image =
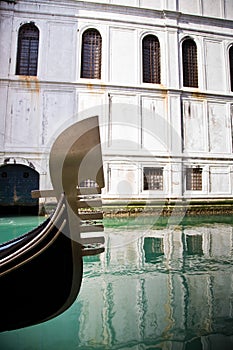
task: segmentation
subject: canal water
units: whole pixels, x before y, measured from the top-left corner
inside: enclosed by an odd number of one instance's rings
[[[55,350],[130,349],[139,350],[143,349],[170,350],[229,350],[233,349],[233,223],[231,217],[186,219],[179,223],[168,223],[162,220],[153,224],[153,218],[143,218],[139,219],[105,219],[106,251],[98,256],[84,258],[84,275],[80,294],[74,304],[64,313],[56,318],[45,323],[19,330],[0,333],[0,350]],[[0,240],[4,241],[26,231],[40,222],[41,218],[24,217],[26,218],[0,218]]]

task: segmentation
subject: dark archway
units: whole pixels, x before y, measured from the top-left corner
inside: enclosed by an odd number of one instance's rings
[[[39,188],[39,173],[32,168],[25,165],[17,164],[8,164],[0,166],[0,215],[38,215],[39,200],[31,197],[31,191]]]

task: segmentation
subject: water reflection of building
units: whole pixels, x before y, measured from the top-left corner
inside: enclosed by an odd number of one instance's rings
[[[171,229],[152,230],[141,236],[139,240],[135,239],[138,232],[132,231],[107,235],[107,243],[109,248],[96,264],[93,275],[89,276],[87,263],[84,281],[83,292],[85,296],[82,301],[82,292],[79,299],[81,311],[79,321],[79,338],[83,346],[99,346],[105,344],[106,348],[114,347],[125,349],[130,348],[137,349],[140,343],[143,349],[193,349],[197,350],[218,349],[220,340],[223,345],[224,350],[232,347],[233,341],[233,310],[232,306],[233,290],[232,266],[231,268],[233,228],[229,225],[215,225],[217,226],[187,227]],[[93,284],[95,291],[93,296]]]

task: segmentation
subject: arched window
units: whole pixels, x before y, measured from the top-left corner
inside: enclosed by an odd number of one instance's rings
[[[148,35],[143,39],[142,43],[143,65],[143,82],[148,83],[155,83],[160,84],[160,46],[159,41],[157,37],[153,35]]]
[[[100,33],[95,29],[88,29],[83,33],[82,40],[82,47],[81,70],[81,78],[98,79],[102,78],[101,77],[101,72],[102,50],[102,39]]]
[[[37,74],[38,57],[39,37],[39,31],[37,27],[32,23],[28,23],[21,26],[19,30],[18,39],[17,58],[16,69],[16,75],[23,75],[36,76]]]
[[[231,91],[233,91],[233,46],[231,46],[229,52],[229,57],[230,73],[230,79],[231,87]]]
[[[188,38],[183,42],[182,47],[183,70],[183,86],[188,87],[198,87],[198,73],[197,52],[197,48],[195,43],[192,39]]]

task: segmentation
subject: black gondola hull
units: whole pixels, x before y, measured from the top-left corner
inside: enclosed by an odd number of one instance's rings
[[[83,267],[81,245],[67,237],[68,227],[68,221],[66,217],[66,211],[63,204],[63,212],[58,214],[55,222],[53,222],[54,218],[48,220],[46,224],[26,235],[17,242],[17,239],[12,241],[12,248],[10,242],[3,247],[0,251],[3,263],[5,250],[5,264],[1,265],[0,291],[1,295],[0,304],[0,331],[11,330],[33,325],[50,319],[58,315],[67,309],[73,302],[78,295],[82,279]],[[42,236],[40,230],[45,231]],[[28,249],[25,249],[25,242]],[[7,258],[12,255],[12,259]]]

